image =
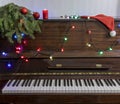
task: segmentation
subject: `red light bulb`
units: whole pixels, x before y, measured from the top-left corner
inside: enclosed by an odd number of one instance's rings
[[[22,56],[21,55],[21,59],[24,59],[26,57]]]
[[[63,49],[62,47],[61,52],[64,52],[64,48]]]
[[[73,24],[72,29],[75,29],[75,26]]]
[[[41,50],[41,48],[39,48],[38,47],[37,52],[40,52]]]
[[[30,60],[26,59],[25,58],[25,62],[28,62]]]

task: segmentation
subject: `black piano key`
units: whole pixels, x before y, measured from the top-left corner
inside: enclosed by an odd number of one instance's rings
[[[9,87],[12,82],[12,80],[9,80],[7,84],[7,87]]]
[[[109,79],[106,79],[110,86],[114,86],[113,85]]]
[[[79,86],[83,86],[82,85],[81,79],[78,79],[78,82]]]
[[[36,86],[37,82],[37,79],[35,79],[33,86]]]
[[[73,86],[73,83],[71,78],[70,81],[70,86]]]
[[[57,88],[57,79],[55,79],[55,85]]]
[[[78,81],[79,80],[75,79],[75,84],[78,88]]]
[[[111,79],[110,78],[111,83],[115,86],[116,86],[115,82]]]
[[[30,80],[29,78],[28,81],[27,86],[29,86]]]
[[[41,82],[41,79],[38,79],[37,87],[38,86],[39,86]]]
[[[64,86],[66,86],[66,79],[64,79]]]
[[[89,79],[86,80],[89,86],[91,86],[91,83]]]
[[[25,87],[27,87],[29,80],[28,78],[25,83]]]
[[[70,86],[69,81],[69,79],[65,79],[67,80],[67,86]]]
[[[20,85],[23,87],[26,80],[24,79],[22,84]]]
[[[88,85],[86,81],[86,79],[83,79],[85,86],[89,86]]]
[[[107,83],[106,79],[104,79],[105,84],[108,86],[109,86],[108,81]]]
[[[19,79],[16,84],[16,86],[18,86],[21,80]]]
[[[46,79],[44,79],[42,85],[43,86],[45,86],[46,82]]]
[[[120,79],[118,79],[117,80],[120,84]]]
[[[52,86],[52,79],[50,79],[50,86]]]
[[[108,79],[107,80],[110,86],[113,86],[112,82]]]
[[[93,80],[91,78],[90,81],[92,85],[93,87],[94,85]]]
[[[24,84],[25,87],[28,80],[27,78]]]
[[[12,85],[14,87],[16,85],[17,81],[17,78]]]
[[[100,85],[97,79],[95,79],[97,85],[100,86]]]
[[[120,81],[117,79],[114,80],[119,84],[117,85],[120,85]]]
[[[26,79],[23,86],[26,86],[27,80],[28,79]]]
[[[102,79],[98,79],[100,83],[101,86],[105,86],[104,85],[101,80]]]
[[[46,84],[46,86],[49,86],[49,79],[47,79]]]
[[[33,79],[29,79],[28,86],[30,87],[32,80]]]
[[[61,86],[61,81],[62,80],[58,79],[58,83],[60,84],[57,85]]]
[[[99,79],[97,79],[97,81],[99,85],[100,87],[101,85],[101,83]]]

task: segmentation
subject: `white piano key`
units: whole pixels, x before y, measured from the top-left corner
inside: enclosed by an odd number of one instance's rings
[[[6,84],[2,90],[2,93],[9,93],[7,92],[8,84],[10,84],[10,82],[13,83],[11,81],[13,80],[9,80]]]
[[[120,85],[114,80],[116,79],[112,79],[113,81],[113,82],[117,85],[112,87],[114,88],[112,88],[114,91],[114,93],[120,93]]]
[[[9,93],[13,93],[13,89],[14,91],[12,84],[13,86],[14,81],[15,83],[15,78],[10,85],[6,88],[6,91]]]
[[[101,80],[104,86],[103,89],[104,87],[104,93],[111,93],[111,87],[106,85],[105,81],[102,79]]]

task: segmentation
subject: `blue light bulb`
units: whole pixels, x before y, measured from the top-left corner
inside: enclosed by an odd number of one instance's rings
[[[3,57],[4,56],[7,56],[7,53],[6,52],[2,52]]]
[[[12,66],[13,65],[9,62],[8,64],[7,62],[7,68],[11,68]]]
[[[17,35],[14,35],[14,39],[17,39],[18,38]]]
[[[21,35],[24,39],[25,35],[24,32],[23,34],[22,32]]]
[[[118,25],[118,28],[120,28],[120,22]]]

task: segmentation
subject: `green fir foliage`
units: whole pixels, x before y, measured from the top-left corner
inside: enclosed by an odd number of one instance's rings
[[[24,8],[19,6],[12,3],[9,4],[8,4],[2,7],[0,7],[0,36],[3,38],[7,38],[10,43],[14,43],[13,36],[15,33],[17,36],[17,42],[20,43],[21,43],[22,39],[21,33],[23,33],[29,36],[33,39],[35,39],[34,33],[37,32],[41,32],[41,27],[40,29],[42,22],[42,21],[34,19],[33,15],[29,9],[27,14],[22,14],[20,11],[21,8]]]

